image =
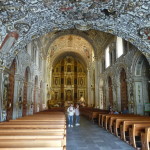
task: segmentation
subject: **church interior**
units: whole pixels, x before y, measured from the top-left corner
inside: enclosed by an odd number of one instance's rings
[[[148,147],[142,145],[142,150],[149,150],[150,135],[150,38],[150,0],[129,0],[125,1],[115,0],[33,0],[0,0],[0,140],[1,138],[1,123],[24,118],[31,120],[32,114],[36,119],[38,114],[40,118],[37,123],[40,127],[40,120],[44,120],[48,114],[55,120],[57,115],[61,121],[67,120],[60,112],[60,110],[66,111],[70,104],[79,104],[82,115],[94,120],[92,114],[96,113],[99,125],[103,126],[103,120],[100,121],[100,116],[107,113],[111,110],[116,111],[121,115],[125,108],[129,111],[126,119],[132,117],[138,121],[143,120],[144,131],[149,135],[149,137],[140,133],[141,137],[147,138]],[[0,141],[0,150],[5,147]],[[8,148],[11,150],[13,144]],[[67,150],[75,150],[71,149],[67,148]]]

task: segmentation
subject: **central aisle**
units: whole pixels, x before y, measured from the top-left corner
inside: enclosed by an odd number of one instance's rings
[[[130,146],[105,130],[101,128],[96,124],[94,124],[90,121],[83,117],[82,116],[80,121],[81,125],[77,127],[74,126],[73,128],[69,127],[67,127],[67,150],[134,150],[134,148]]]

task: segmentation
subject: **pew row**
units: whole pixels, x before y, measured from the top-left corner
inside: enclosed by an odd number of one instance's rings
[[[141,140],[142,146],[142,150],[150,150],[150,127],[146,128],[145,127],[145,131],[141,133]]]
[[[146,127],[150,127],[150,123],[142,123],[138,124],[133,124],[131,128],[129,128],[129,138],[130,142],[129,140],[130,145],[131,145],[136,148],[137,147],[136,143],[136,139],[135,136],[141,136],[141,134],[145,129]]]
[[[37,149],[42,150],[46,149],[55,150],[65,150],[66,148],[66,119],[64,113],[50,112],[42,112],[44,113],[33,114],[35,115],[19,118],[15,120],[11,120],[8,122],[4,122],[0,123],[0,150],[12,150],[16,149],[20,150],[24,149],[32,150]]]

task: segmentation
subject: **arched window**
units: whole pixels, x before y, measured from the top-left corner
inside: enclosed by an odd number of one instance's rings
[[[117,58],[119,58],[123,53],[123,42],[122,38],[118,37],[117,38],[116,46],[117,48]]]
[[[109,52],[109,48],[108,46],[105,50],[105,59],[106,65],[105,63],[106,67],[106,68],[110,66],[110,57]]]

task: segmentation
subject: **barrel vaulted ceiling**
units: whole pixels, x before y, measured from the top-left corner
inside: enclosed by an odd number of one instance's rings
[[[100,35],[96,32],[94,30],[102,31],[108,33],[119,36],[129,41],[141,50],[141,51],[149,53],[150,47],[150,0],[0,0],[0,45],[6,36],[9,32],[17,32],[19,36],[18,40],[16,42],[12,47],[12,51],[19,50],[23,49],[27,43],[31,42],[31,41],[40,37],[44,42],[50,34],[52,35],[50,40],[55,40],[51,38],[55,38],[57,34],[61,34],[68,29],[72,29],[73,30],[78,29],[77,33],[85,37],[87,33],[88,34],[87,38],[92,41],[92,45],[95,41],[95,37]],[[48,41],[47,44],[40,47],[44,47],[48,50],[50,46]],[[101,34],[101,40],[104,34],[101,32],[98,33]],[[95,49],[101,49],[98,45]]]
[[[86,62],[86,66],[91,62],[92,62],[94,54],[94,50],[90,43],[83,38],[79,36],[70,34],[71,35],[67,35],[61,36],[54,41],[53,42],[50,46],[48,52],[48,56],[47,54],[50,64],[53,64],[55,60],[58,60],[55,58],[59,58],[60,55],[64,53],[71,53],[71,55],[75,54],[81,57],[84,62]]]

